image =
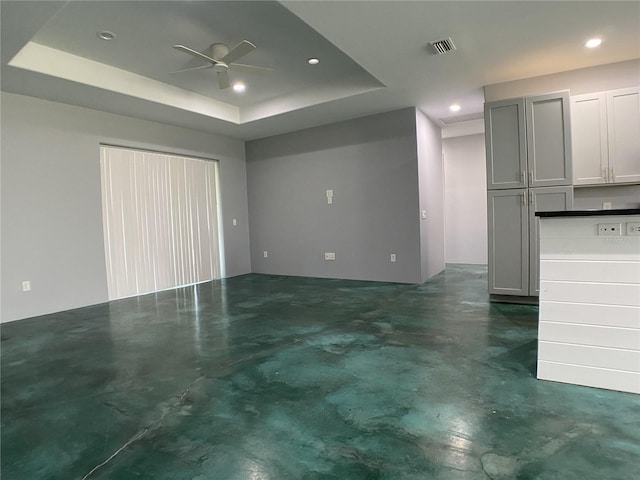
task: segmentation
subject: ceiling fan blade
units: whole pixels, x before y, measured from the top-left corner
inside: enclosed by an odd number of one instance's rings
[[[247,72],[250,73],[262,74],[265,75],[273,73],[274,70],[269,68],[250,65],[238,64],[233,64],[229,65],[229,68],[234,70]]]
[[[219,88],[221,89],[225,89],[229,87],[230,85],[230,79],[227,71],[225,70],[226,71],[217,72],[217,76]]]
[[[214,65],[220,62],[202,53],[192,49],[183,45],[173,45],[174,50],[175,49],[191,55],[195,57],[206,61]]]
[[[171,72],[168,73],[172,74],[175,74],[194,70],[209,69],[214,67],[214,65],[210,64],[206,65],[198,66],[194,67],[186,68]]]
[[[227,65],[256,49],[256,46],[247,40],[243,40],[243,41],[228,52],[221,60],[223,62],[227,64]]]

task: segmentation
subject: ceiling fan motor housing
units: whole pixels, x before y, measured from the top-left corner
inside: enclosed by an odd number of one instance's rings
[[[229,52],[229,48],[226,44],[218,43],[214,43],[209,47],[210,51],[210,57],[216,60],[220,60],[226,56]]]

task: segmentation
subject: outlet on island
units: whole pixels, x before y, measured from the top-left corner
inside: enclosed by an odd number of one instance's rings
[[[640,222],[627,222],[626,225],[626,234],[629,236],[640,236]]]
[[[598,236],[618,236],[622,235],[622,229],[620,223],[602,223],[598,225]]]

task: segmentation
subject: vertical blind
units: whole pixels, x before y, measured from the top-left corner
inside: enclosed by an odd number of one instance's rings
[[[100,151],[104,237],[109,299],[116,299],[220,278],[220,256],[216,183],[217,162],[185,157],[102,145]]]

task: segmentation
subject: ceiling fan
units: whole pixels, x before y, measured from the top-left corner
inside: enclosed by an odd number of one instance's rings
[[[217,73],[218,84],[220,89],[228,88],[230,85],[229,69],[251,73],[262,74],[269,74],[274,71],[269,68],[235,63],[235,61],[256,49],[255,45],[247,40],[244,40],[232,49],[229,49],[228,45],[221,43],[214,43],[204,52],[200,52],[183,45],[173,45],[173,48],[188,54],[200,60],[204,60],[208,64],[179,70],[171,73],[179,73],[189,71],[213,68]]]

